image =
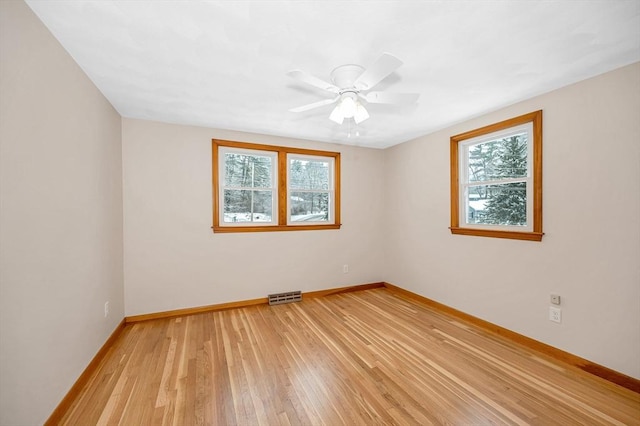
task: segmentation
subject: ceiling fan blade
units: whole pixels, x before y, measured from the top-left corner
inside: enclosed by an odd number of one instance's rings
[[[360,90],[369,90],[394,71],[404,63],[394,56],[388,53],[383,53],[377,60],[358,77],[354,83],[355,87]]]
[[[299,69],[296,69],[291,71],[287,72],[287,75],[293,78],[311,85],[318,88],[329,91],[333,93],[338,93],[340,89],[334,85],[330,83],[324,81],[306,72]]]
[[[396,93],[378,92],[374,91],[366,94],[360,94],[367,102],[372,103],[395,104],[406,104],[415,103],[418,99],[420,95],[416,93]]]
[[[326,105],[334,103],[339,99],[339,96],[336,97],[332,99],[324,99],[320,101],[309,104],[294,108],[288,110],[291,112],[301,112],[309,110]]]

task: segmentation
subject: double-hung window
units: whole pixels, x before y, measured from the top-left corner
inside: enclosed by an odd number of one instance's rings
[[[451,233],[458,234],[541,241],[542,236],[542,112],[538,111],[468,132],[451,138]]]
[[[334,229],[340,228],[340,153],[332,152],[219,140],[212,141],[213,163],[213,232],[241,232]]]

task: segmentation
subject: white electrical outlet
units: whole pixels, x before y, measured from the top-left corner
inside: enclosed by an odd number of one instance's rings
[[[107,302],[109,301],[105,302],[104,307],[104,317],[106,318],[108,316],[109,312],[109,302]]]
[[[345,273],[345,274],[349,272],[349,266],[350,265],[347,264],[343,265],[343,273]]]
[[[557,323],[561,323],[561,308],[553,307],[549,307],[549,320]]]

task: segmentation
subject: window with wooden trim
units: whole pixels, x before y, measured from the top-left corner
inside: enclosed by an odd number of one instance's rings
[[[542,237],[542,111],[537,111],[451,137],[450,145],[451,155],[451,233],[457,234],[539,241]]]
[[[213,168],[213,232],[247,232],[334,229],[340,229],[340,153],[335,152],[294,148],[212,139]]]

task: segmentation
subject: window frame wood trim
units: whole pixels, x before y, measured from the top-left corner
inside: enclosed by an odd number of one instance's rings
[[[213,138],[212,143],[212,171],[213,203],[213,224],[212,228],[214,233],[265,232],[341,229],[340,212],[340,152],[307,149],[234,141],[218,139]],[[220,224],[219,209],[224,208],[220,205],[220,186],[219,147],[226,147],[242,149],[277,152],[277,168],[278,225],[271,225],[224,226]],[[288,171],[287,154],[296,154],[309,156],[330,157],[334,158],[334,202],[333,223],[328,224],[292,225],[287,225],[287,175]]]
[[[544,234],[542,230],[542,110],[533,112],[509,119],[450,137],[450,155],[451,223],[450,230],[452,234],[536,241],[541,241]],[[459,208],[460,198],[459,189],[460,185],[459,176],[459,144],[467,140],[513,127],[532,122],[533,132],[533,163],[532,167],[533,179],[533,231],[520,231],[479,229],[460,226]]]

